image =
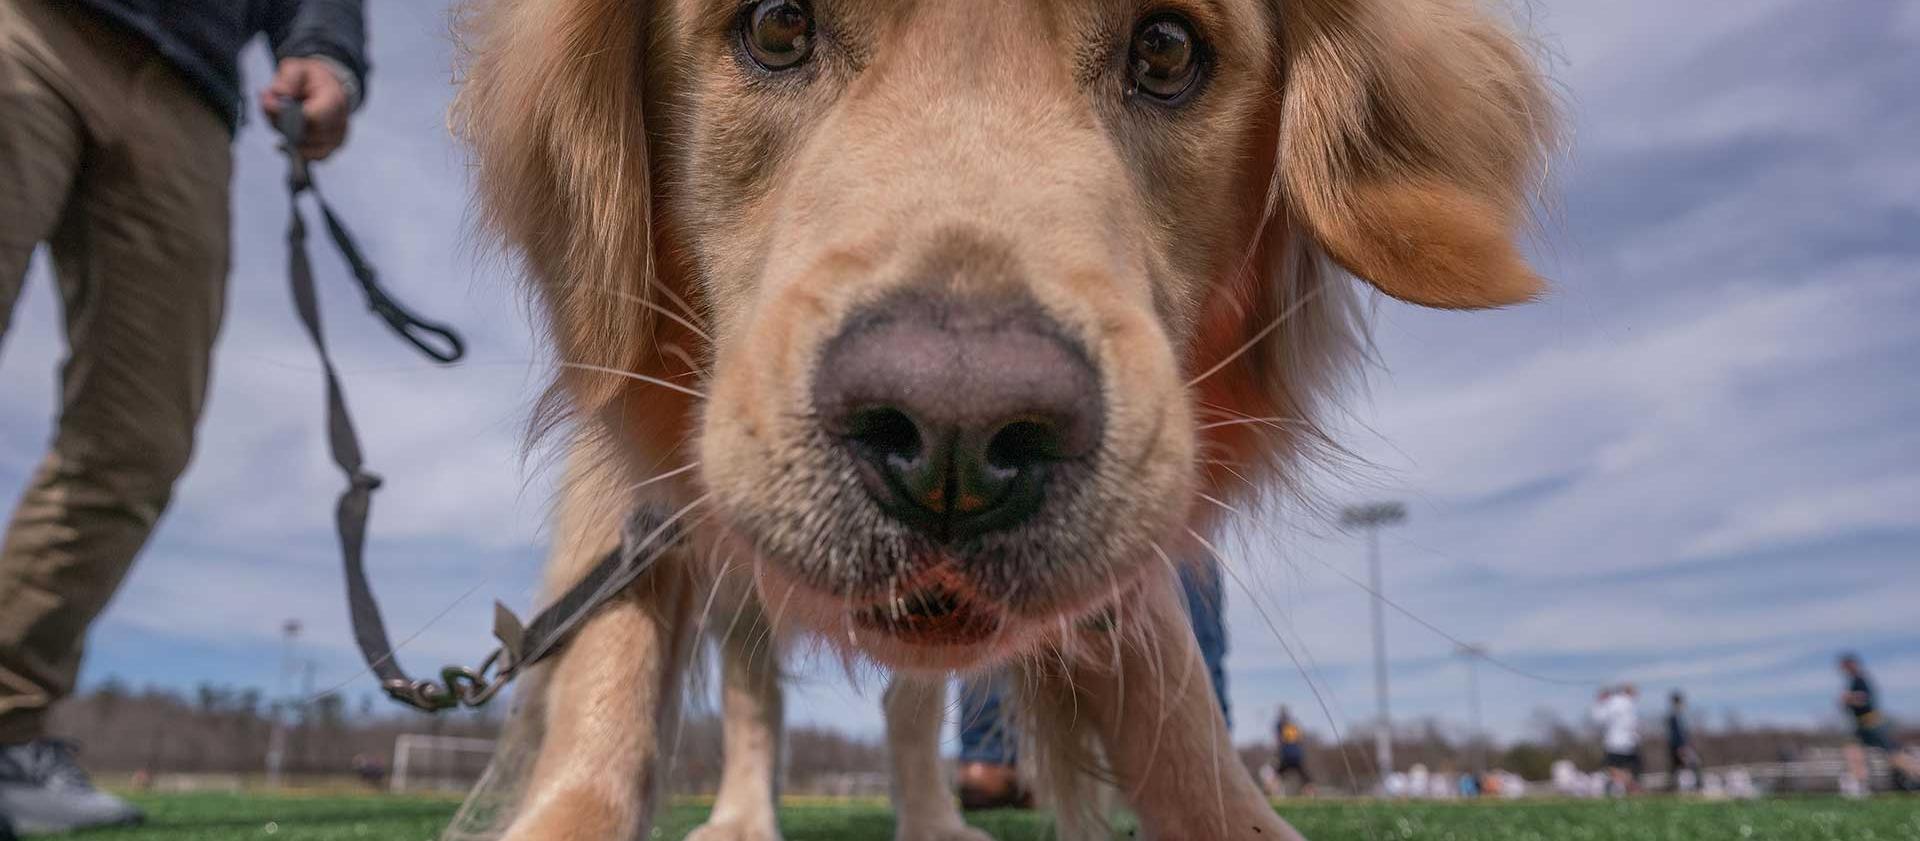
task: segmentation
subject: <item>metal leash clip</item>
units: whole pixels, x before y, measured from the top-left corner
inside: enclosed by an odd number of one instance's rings
[[[382,684],[383,690],[394,700],[424,712],[435,713],[459,707],[478,708],[488,703],[513,680],[517,673],[505,648],[499,648],[489,654],[477,668],[449,666],[442,669],[439,680],[391,680]]]
[[[452,665],[442,669],[438,681],[408,679],[392,661],[392,650],[381,633],[378,647],[362,649],[375,673],[392,676],[381,683],[382,689],[395,701],[423,712],[436,713],[460,707],[477,708],[490,702],[525,669],[554,654],[582,622],[626,589],[657,562],[667,549],[684,540],[676,525],[678,515],[666,516],[654,505],[638,507],[625,526],[620,544],[606,554],[584,577],[533,618],[530,624],[522,622],[504,603],[495,602],[494,635],[500,644],[475,669]],[[377,620],[377,607],[368,600],[369,615]]]

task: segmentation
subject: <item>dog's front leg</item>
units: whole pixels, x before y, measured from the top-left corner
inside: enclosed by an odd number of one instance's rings
[[[946,708],[946,676],[896,675],[885,693],[884,712],[890,761],[891,795],[897,818],[895,841],[993,841],[992,837],[965,824],[942,769],[939,744]]]
[[[1140,820],[1142,837],[1160,841],[1242,841],[1246,839],[1303,840],[1272,808],[1242,764],[1232,743],[1176,584],[1172,579],[1149,581],[1140,597],[1115,613],[1112,626],[1083,632],[1083,655],[1075,659],[1070,681],[1061,681],[1057,671],[1041,691],[1069,700],[1092,725],[1120,790]],[[1061,702],[1048,703],[1058,722]]]
[[[750,593],[737,594],[744,602],[720,642],[722,659],[723,773],[709,822],[693,831],[685,841],[782,841],[777,822],[778,775],[781,767],[783,715],[783,697],[780,682],[780,650]]]
[[[662,752],[671,748],[678,725],[681,682],[691,644],[689,567],[685,557],[676,551],[584,624],[552,663],[544,688],[544,737],[516,818],[503,836],[503,841],[640,841],[648,838],[662,783]],[[561,565],[584,567],[556,557],[556,580],[562,580]],[[619,532],[608,525],[586,533],[611,536]],[[563,553],[593,558],[597,552]],[[583,530],[562,527],[576,536]]]

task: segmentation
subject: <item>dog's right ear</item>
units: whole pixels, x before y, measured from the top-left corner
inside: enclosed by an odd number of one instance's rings
[[[1528,223],[1531,202],[1554,138],[1554,109],[1541,75],[1514,33],[1475,0],[1289,0],[1281,3],[1283,98],[1278,176],[1289,209],[1333,260],[1388,295],[1416,304],[1448,308],[1480,308],[1518,303],[1535,296],[1544,286],[1523,258],[1515,240]]]
[[[459,27],[464,73],[451,115],[452,128],[470,147],[484,223],[492,235],[524,261],[562,361],[616,371],[632,371],[651,341],[652,313],[626,296],[650,298],[654,267],[651,188],[644,108],[649,4],[643,0],[478,0],[464,13]],[[608,405],[624,384],[616,377],[574,367],[562,370],[560,382],[575,408],[589,413]]]

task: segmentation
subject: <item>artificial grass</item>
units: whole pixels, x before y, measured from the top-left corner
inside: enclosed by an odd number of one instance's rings
[[[1310,841],[1920,841],[1920,799],[1889,797],[1860,802],[1818,798],[1721,803],[1657,799],[1625,801],[1530,801],[1514,803],[1386,803],[1365,801],[1283,804],[1282,811]],[[433,841],[458,804],[446,799],[363,796],[280,796],[217,794],[147,795],[135,798],[149,813],[149,823],[140,829],[104,831],[64,836],[77,841]],[[800,802],[782,809],[782,829],[788,841],[892,841],[893,819],[883,803]],[[1051,837],[1044,815],[1000,811],[970,816],[973,823],[1002,841],[1037,841]],[[706,815],[703,805],[678,805],[668,810],[656,838],[680,839]]]

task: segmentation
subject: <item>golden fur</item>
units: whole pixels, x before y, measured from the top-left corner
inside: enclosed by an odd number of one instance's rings
[[[931,732],[897,720],[942,702],[924,676],[1011,664],[1026,678],[1025,708],[1053,775],[1067,838],[1101,831],[1083,783],[1090,761],[1109,771],[1153,838],[1289,837],[1234,760],[1168,572],[1171,557],[1197,557],[1222,503],[1297,482],[1300,459],[1330,446],[1315,422],[1362,349],[1356,306],[1341,268],[1398,300],[1451,309],[1522,303],[1543,288],[1516,248],[1553,139],[1553,110],[1531,58],[1497,15],[1468,0],[814,0],[820,35],[811,64],[782,76],[755,71],[736,50],[739,0],[474,0],[462,26],[466,62],[454,122],[473,154],[484,224],[521,262],[562,366],[541,418],[569,430],[572,472],[548,584],[564,588],[615,538],[620,512],[644,498],[678,509],[694,540],[590,624],[534,687],[517,727],[533,741],[489,831],[517,841],[644,838],[677,719],[681,672],[720,604],[728,739],[727,786],[702,840],[771,839],[780,706],[775,666],[754,660],[754,628],[813,634],[850,654],[917,675],[888,693],[902,839],[975,839],[941,793]],[[857,309],[932,276],[944,291],[1030,298],[1087,350],[1104,381],[1105,436],[1086,494],[1049,530],[1003,546],[1024,585],[1004,602],[1006,631],[981,645],[934,649],[852,630],[847,611],[886,598],[904,563],[898,534],[843,499],[847,480],[819,447],[806,400],[822,347]],[[1127,35],[1146,14],[1182,14],[1209,42],[1204,88],[1176,109],[1125,95]]]

